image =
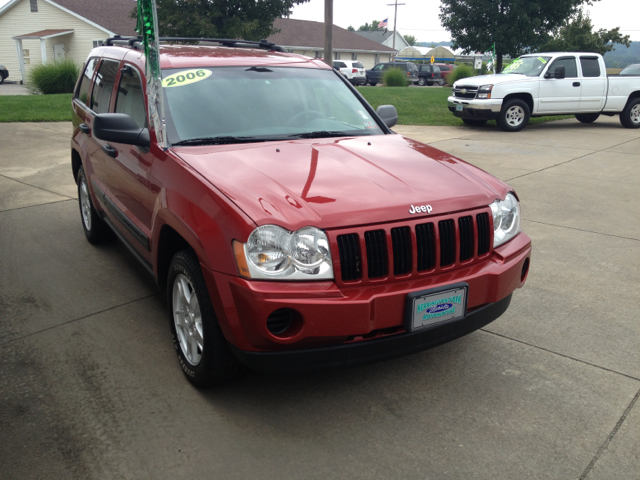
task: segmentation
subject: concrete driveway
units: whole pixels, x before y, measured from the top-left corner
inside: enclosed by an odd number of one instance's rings
[[[640,479],[640,249],[640,131],[623,129],[616,118],[604,118],[589,126],[570,120],[532,126],[517,134],[502,133],[495,127],[396,127],[397,131],[471,162],[508,181],[521,196],[524,230],[533,238],[534,252],[527,286],[515,293],[508,313],[481,331],[432,350],[381,364],[313,375],[276,376],[251,373],[229,386],[206,392],[196,391],[184,379],[173,352],[163,300],[156,286],[118,242],[97,249],[84,240],[69,162],[69,124],[0,124],[0,478],[146,478],[473,479]]]

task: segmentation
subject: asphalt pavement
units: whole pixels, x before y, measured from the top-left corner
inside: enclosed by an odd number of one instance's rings
[[[185,379],[174,355],[163,298],[154,282],[118,242],[95,248],[84,239],[70,164],[70,123],[0,124],[0,479],[210,478],[327,479],[640,479],[640,130],[623,129],[615,116],[586,126],[573,119],[530,126],[520,133],[503,133],[494,124],[482,128],[397,126],[396,131],[477,165],[511,184],[521,198],[524,231],[533,239],[533,256],[527,284],[515,293],[509,310],[498,320],[479,331],[438,348],[396,360],[333,372],[283,376],[252,373],[227,386],[205,392],[194,389]]]

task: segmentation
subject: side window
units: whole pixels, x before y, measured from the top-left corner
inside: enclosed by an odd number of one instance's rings
[[[384,65],[383,64],[379,64],[375,66],[372,70],[377,71],[381,71],[383,69]]]
[[[95,79],[90,108],[97,113],[108,113],[112,93],[118,69],[118,62],[109,60],[103,60],[96,75]]]
[[[560,58],[554,61],[549,70],[551,72],[553,72],[557,66],[564,65],[565,67],[565,78],[573,78],[577,77],[577,67],[575,58],[567,57],[563,57],[565,58]]]
[[[123,113],[129,115],[136,123],[139,128],[146,128],[146,114],[144,96],[140,76],[134,67],[127,65],[122,72],[116,100],[115,113]]]
[[[600,77],[601,72],[600,71],[600,66],[597,57],[580,57],[581,66],[582,68],[582,72],[584,77]]]
[[[342,68],[346,68],[346,64],[343,62],[335,61],[337,62],[333,62],[334,69],[335,68],[339,69]]]
[[[91,84],[97,62],[97,58],[93,58],[88,61],[85,69],[81,78],[80,85],[76,92],[75,98],[82,102],[82,103],[87,104],[88,94]]]

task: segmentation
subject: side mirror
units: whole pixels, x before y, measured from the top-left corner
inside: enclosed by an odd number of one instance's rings
[[[566,75],[565,65],[559,65],[557,66],[556,66],[553,72],[549,71],[545,74],[544,78],[549,78],[564,79]]]
[[[129,115],[118,113],[97,114],[93,122],[93,135],[97,138],[104,141],[133,145],[148,148],[150,145],[150,138],[148,128],[139,128],[135,122]]]
[[[390,128],[396,125],[398,121],[398,115],[395,106],[391,105],[380,105],[376,111],[378,115],[389,128]]]

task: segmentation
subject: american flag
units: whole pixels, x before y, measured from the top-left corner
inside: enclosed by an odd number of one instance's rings
[[[379,23],[377,27],[378,28],[387,28],[388,24],[388,18],[380,22]]]

